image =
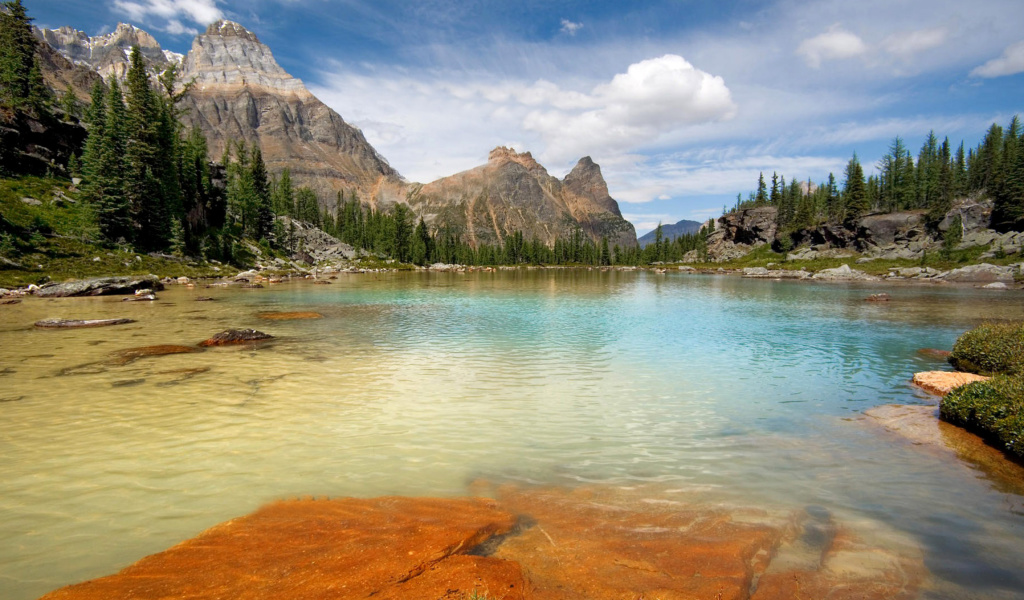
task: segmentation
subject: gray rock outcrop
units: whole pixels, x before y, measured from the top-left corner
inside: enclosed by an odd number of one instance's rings
[[[849,265],[843,264],[838,267],[829,269],[823,269],[815,273],[812,278],[816,280],[833,281],[871,281],[878,280],[878,278],[858,270],[852,269]]]
[[[156,276],[152,275],[142,276],[126,276],[88,279],[61,283],[49,283],[42,286],[36,292],[36,296],[50,298],[79,296],[124,295],[133,294],[137,291],[146,289],[159,291],[165,288]]]
[[[760,206],[729,213],[719,218],[715,224],[715,231],[708,237],[708,257],[715,262],[720,262],[738,258],[748,253],[752,249],[776,241],[778,208],[771,206]]]

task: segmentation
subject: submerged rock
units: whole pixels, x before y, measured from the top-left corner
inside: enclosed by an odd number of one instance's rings
[[[947,350],[943,350],[930,348],[924,348],[917,350],[917,354],[924,357],[944,362],[951,356],[952,352]]]
[[[868,543],[821,506],[789,511],[686,504],[680,494],[638,487],[522,488],[504,486],[486,491],[499,499],[390,498],[276,502],[244,517],[228,521],[166,551],[148,557],[114,575],[63,588],[45,596],[43,600],[140,599],[175,598],[352,598],[465,600],[474,596],[505,600],[548,599],[722,598],[764,600],[811,598],[909,599],[917,596],[926,571],[917,546],[895,532],[875,535],[886,543]]]
[[[136,294],[136,295],[124,298],[121,302],[137,302],[156,301],[157,297],[153,294]]]
[[[155,345],[151,346],[132,348],[118,351],[114,353],[114,357],[111,361],[112,364],[121,365],[129,364],[141,358],[147,357],[164,356],[174,354],[179,354],[201,352],[201,349],[191,346],[171,345]]]
[[[316,312],[309,311],[305,312],[262,312],[257,314],[258,318],[269,320],[293,320],[316,319],[323,318],[323,315]]]
[[[978,381],[985,381],[990,378],[988,377],[971,373],[940,371],[918,372],[913,377],[913,383],[933,394],[944,396],[957,387]]]
[[[528,597],[522,569],[514,562],[470,554],[472,550],[490,538],[510,532],[516,524],[516,517],[486,499],[387,498],[372,499],[306,500],[275,502],[249,515],[216,526],[168,550],[143,559],[117,574],[63,588],[43,597],[51,600],[193,598],[382,598],[447,598],[463,600],[475,591],[488,597],[516,600]]]
[[[274,336],[252,329],[245,329],[241,330],[231,329],[219,333],[199,344],[202,347],[239,344],[262,341],[272,339]]]
[[[67,319],[54,319],[42,320],[35,323],[35,327],[46,328],[83,328],[109,326],[136,322],[132,319],[122,318],[116,319],[75,320]]]
[[[40,297],[61,297],[134,294],[137,290],[146,289],[159,291],[165,288],[156,276],[149,275],[142,277],[117,277],[97,278],[61,283],[50,283],[43,286],[35,293]]]
[[[864,300],[871,302],[887,302],[891,300],[890,294],[884,293],[877,293],[869,296]]]

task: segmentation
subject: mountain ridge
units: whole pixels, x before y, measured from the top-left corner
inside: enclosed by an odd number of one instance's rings
[[[150,71],[155,75],[172,65],[180,66],[179,81],[194,83],[182,101],[182,123],[203,131],[213,158],[222,156],[230,141],[244,141],[248,146],[259,144],[269,171],[275,174],[289,168],[294,184],[310,186],[317,192],[323,206],[333,206],[335,193],[355,193],[372,208],[382,210],[403,202],[430,225],[458,230],[471,243],[500,243],[503,236],[520,229],[527,238],[536,237],[548,244],[577,227],[596,242],[605,236],[611,245],[636,246],[635,228],[623,218],[617,202],[611,197],[598,165],[585,156],[562,181],[553,176],[528,153],[500,147],[490,151],[487,164],[425,184],[407,182],[365,138],[362,133],[313,95],[300,80],[285,71],[255,33],[236,22],[220,19],[194,38],[190,51],[178,60],[166,53],[152,36],[137,27],[121,23],[110,35],[91,37],[69,27],[37,31],[38,37],[77,65],[88,66],[106,77],[122,78],[127,70],[126,47],[139,43]]]

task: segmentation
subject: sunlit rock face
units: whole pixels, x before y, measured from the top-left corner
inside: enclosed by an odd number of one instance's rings
[[[565,237],[577,226],[596,243],[607,236],[609,245],[636,246],[636,235],[633,226],[622,218],[617,202],[610,196],[599,167],[588,157],[582,158],[563,181],[552,176],[527,152],[520,153],[500,146],[491,151],[486,164],[410,190],[407,198],[411,207],[429,223],[439,228],[447,227],[461,233],[470,244],[497,244],[506,236],[520,230],[527,242],[535,237],[549,246],[560,236]]]
[[[212,157],[220,158],[229,141],[244,141],[250,146],[258,144],[269,169],[276,173],[288,168],[296,185],[309,185],[330,200],[338,190],[358,190],[366,197],[385,179],[397,179],[398,175],[366,140],[361,132],[311,94],[299,79],[292,77],[276,62],[270,49],[242,25],[228,21],[218,21],[196,38],[182,65],[181,81],[195,80],[195,84],[182,103],[187,109],[182,119],[187,125],[200,128],[207,139]]]

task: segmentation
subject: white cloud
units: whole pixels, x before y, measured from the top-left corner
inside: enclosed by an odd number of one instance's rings
[[[1004,50],[1002,56],[991,60],[971,71],[970,75],[974,77],[993,78],[1011,75],[1024,72],[1024,40],[1011,45]]]
[[[866,53],[867,47],[861,38],[854,34],[844,30],[837,24],[830,27],[828,31],[803,41],[797,49],[796,53],[803,56],[808,66],[818,69],[824,60],[852,58]]]
[[[945,27],[938,28],[895,33],[887,37],[882,44],[883,48],[891,54],[905,59],[921,52],[941,46],[948,39],[948,32]]]
[[[114,0],[113,5],[131,20],[143,22],[153,18],[161,19],[165,23],[159,28],[171,34],[195,33],[195,29],[184,26],[180,20],[185,19],[204,26],[217,20],[223,18],[223,13],[217,6],[217,0]]]
[[[630,65],[626,72],[618,74],[609,82],[596,86],[589,95],[583,96],[580,107],[590,104],[593,108],[577,112],[554,109],[532,111],[524,120],[523,127],[540,135],[547,143],[546,154],[556,160],[565,160],[572,156],[602,151],[628,151],[656,139],[662,135],[685,126],[730,119],[737,109],[723,79],[695,68],[682,57],[670,54]]]
[[[582,29],[585,26],[581,23],[573,22],[567,19],[561,19],[561,27],[560,31],[569,35],[574,36],[578,30]]]

